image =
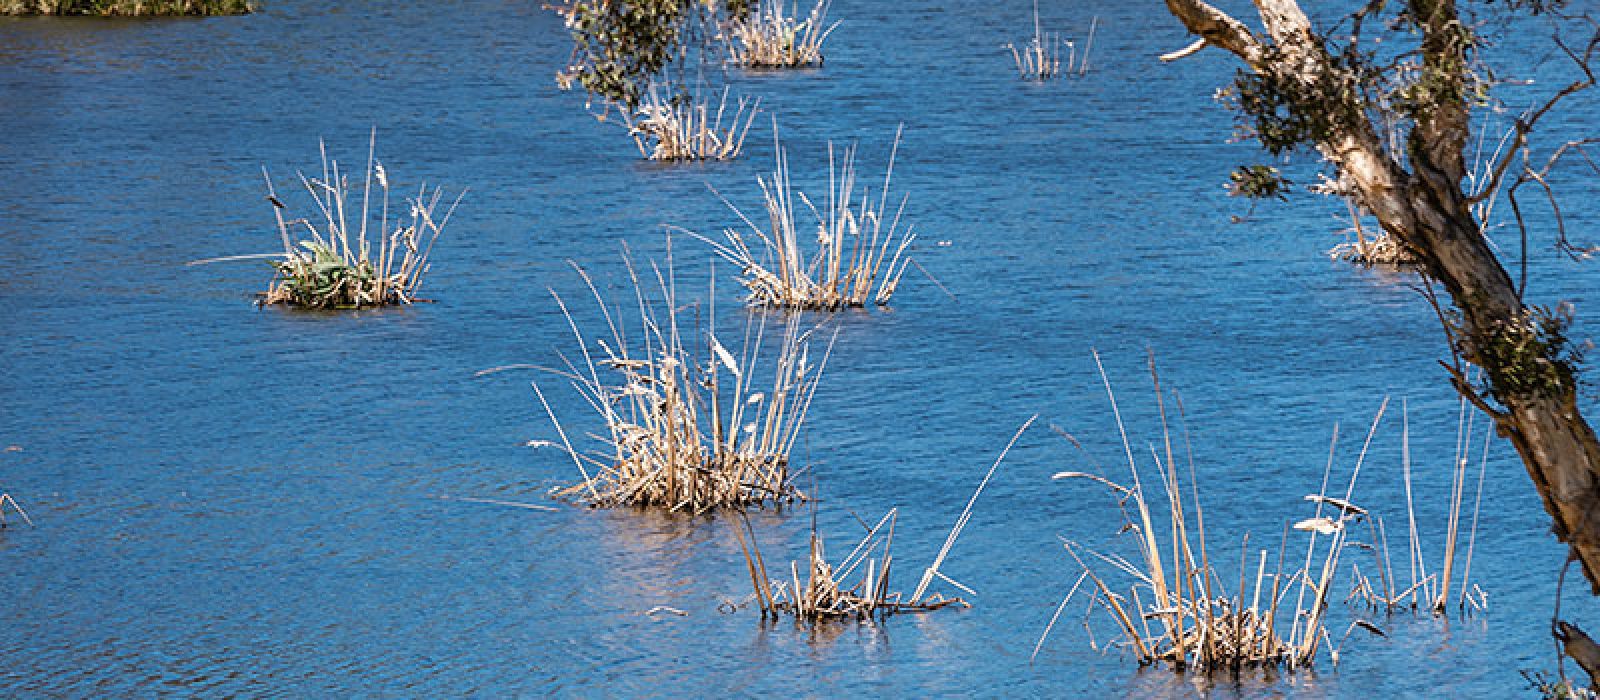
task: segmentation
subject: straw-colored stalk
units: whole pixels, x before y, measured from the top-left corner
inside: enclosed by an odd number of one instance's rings
[[[888,303],[912,259],[906,254],[916,237],[911,224],[901,229],[901,219],[909,195],[902,197],[895,211],[887,210],[889,188],[901,133],[897,130],[881,190],[875,199],[867,186],[857,194],[855,145],[845,148],[841,155],[829,144],[829,191],[822,211],[802,192],[796,192],[791,183],[786,152],[778,143],[774,125],[775,170],[768,179],[758,177],[767,215],[766,230],[724,198],[754,239],[756,247],[738,229],[725,229],[723,242],[690,233],[713,247],[718,255],[742,269],[741,283],[749,290],[747,301],[751,306],[832,311],[845,308]],[[797,221],[796,209],[803,204],[817,220],[816,228],[806,232]],[[819,251],[808,255],[801,242],[814,237]]]
[[[1012,42],[1003,46],[1012,53],[1019,76],[1025,80],[1044,81],[1076,72],[1080,76],[1089,71],[1089,53],[1098,22],[1098,17],[1092,19],[1083,51],[1079,53],[1076,42],[1065,40],[1059,33],[1043,32],[1039,17],[1037,0],[1034,4],[1033,20],[1035,32],[1020,48]]]
[[[814,66],[823,64],[822,44],[840,22],[827,23],[826,16],[831,0],[818,0],[804,20],[798,17],[798,2],[786,9],[784,0],[761,0],[752,14],[732,20],[728,29],[729,63],[747,68],[792,68]]]
[[[1472,459],[1476,413],[1463,398],[1459,407],[1457,439],[1444,537],[1442,561],[1434,571],[1428,571],[1421,529],[1418,525],[1413,497],[1412,464],[1409,440],[1409,419],[1403,403],[1402,416],[1402,477],[1407,509],[1407,558],[1409,578],[1403,581],[1394,572],[1383,519],[1375,516],[1368,522],[1377,579],[1376,583],[1355,564],[1352,573],[1356,584],[1346,599],[1360,601],[1372,609],[1390,613],[1404,609],[1426,609],[1437,615],[1446,613],[1453,602],[1461,613],[1482,611],[1488,607],[1487,592],[1471,580],[1471,562],[1474,549],[1492,430],[1483,429],[1476,489],[1464,556],[1460,546],[1469,466]]]
[[[1188,495],[1181,482],[1167,422],[1167,407],[1152,359],[1150,366],[1162,419],[1164,456],[1152,443],[1149,454],[1160,480],[1167,522],[1158,526],[1159,514],[1152,508],[1108,379],[1100,368],[1127,458],[1131,485],[1125,486],[1099,475],[1080,472],[1059,472],[1053,478],[1090,480],[1113,490],[1126,521],[1121,531],[1134,534],[1139,555],[1134,559],[1098,553],[1070,540],[1064,546],[1084,572],[1057,610],[1057,616],[1087,578],[1091,585],[1090,613],[1098,606],[1108,614],[1121,635],[1115,643],[1131,649],[1141,665],[1167,663],[1176,669],[1193,668],[1205,671],[1267,666],[1310,668],[1321,646],[1328,649],[1336,665],[1339,654],[1325,626],[1328,594],[1349,527],[1360,520],[1362,511],[1348,502],[1362,463],[1359,458],[1343,499],[1326,496],[1326,476],[1323,491],[1307,498],[1317,504],[1314,516],[1296,523],[1292,529],[1310,533],[1304,565],[1285,572],[1290,527],[1286,524],[1275,565],[1270,568],[1268,549],[1252,555],[1247,534],[1241,546],[1237,585],[1230,596],[1226,589],[1227,580],[1211,563],[1207,546],[1206,524],[1190,459]],[[1125,589],[1096,572],[1095,559],[1127,575],[1133,582]],[[1317,563],[1317,536],[1330,538]],[[1355,625],[1382,634],[1372,623],[1360,621]],[[1287,605],[1290,592],[1298,590],[1292,610]],[[1324,516],[1325,505],[1338,512],[1336,517]]]
[[[837,565],[828,563],[823,542],[814,525],[810,536],[805,577],[802,581],[799,562],[792,562],[786,577],[773,578],[766,568],[755,534],[747,519],[734,529],[743,551],[756,598],[765,616],[792,615],[799,619],[818,622],[841,619],[871,619],[899,612],[925,612],[953,605],[971,607],[965,600],[927,592],[932,581],[937,578],[971,596],[977,592],[944,574],[941,567],[970,518],[973,506],[1010,450],[1038,416],[1025,421],[989,469],[965,507],[932,563],[926,569],[910,597],[890,589],[890,575],[895,562],[891,552],[898,509],[887,512]]]
[[[648,506],[701,513],[716,508],[736,508],[805,498],[794,485],[790,457],[832,349],[831,338],[820,358],[810,355],[811,331],[801,332],[799,317],[787,319],[772,366],[762,368],[760,355],[765,333],[765,316],[747,317],[743,347],[736,357],[712,332],[705,335],[706,359],[693,358],[676,315],[677,305],[670,278],[653,266],[662,294],[660,314],[629,262],[641,328],[634,347],[585,271],[577,268],[604,315],[610,333],[592,341],[581,332],[561,297],[551,293],[567,318],[582,355],[583,366],[570,364],[561,373],[599,414],[606,427],[601,450],[581,453],[575,449],[536,381],[533,387],[584,481],[555,491],[556,495],[601,507]]]
[[[653,87],[645,96],[629,126],[630,131],[642,156],[650,160],[665,161],[726,160],[738,157],[749,128],[759,110],[759,99],[739,98],[733,113],[728,113],[730,90],[726,87],[715,110],[711,110],[708,102],[685,96],[675,99],[663,99]]]
[[[7,527],[6,516],[6,509],[9,504],[12,511],[19,515],[28,525],[32,526],[33,522],[24,509],[7,493],[0,493],[0,528]]]
[[[251,259],[270,259],[276,273],[259,303],[317,309],[360,308],[413,303],[430,268],[430,254],[465,192],[458,194],[441,217],[436,216],[444,191],[422,183],[414,197],[401,197],[391,229],[390,179],[383,165],[375,157],[375,129],[369,139],[369,152],[357,207],[354,187],[338,161],[329,159],[325,145],[319,141],[322,170],[320,179],[297,171],[297,176],[316,208],[312,218],[286,218],[287,205],[281,200],[265,167],[262,171],[283,249],[281,253],[230,256],[192,262],[196,264]]]

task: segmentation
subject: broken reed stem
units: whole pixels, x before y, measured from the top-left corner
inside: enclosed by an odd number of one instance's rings
[[[31,527],[35,525],[24,509],[7,493],[0,493],[0,528],[6,527],[5,511],[8,503],[12,510],[22,517],[23,521]]]
[[[192,264],[248,259],[270,258],[276,273],[259,303],[318,309],[349,309],[413,303],[431,266],[430,258],[434,243],[443,232],[466,190],[458,194],[441,217],[435,215],[443,199],[443,189],[420,185],[415,197],[402,197],[409,214],[389,229],[388,213],[391,186],[383,164],[375,158],[375,127],[369,138],[369,149],[359,211],[351,211],[354,189],[337,161],[328,159],[325,143],[318,141],[323,174],[320,180],[297,171],[297,177],[315,205],[317,219],[285,217],[286,204],[281,200],[265,167],[262,172],[283,250],[276,254],[232,256],[199,261]],[[378,211],[374,212],[373,182],[379,184]],[[375,249],[367,234],[372,223],[377,234]],[[358,218],[353,225],[349,220],[352,214]]]
[[[561,445],[583,476],[583,482],[554,492],[598,507],[649,506],[700,513],[717,508],[738,508],[805,498],[793,484],[790,456],[831,353],[836,331],[820,358],[810,357],[811,330],[802,332],[799,317],[785,319],[777,355],[770,368],[762,368],[759,356],[767,319],[758,313],[746,317],[745,344],[737,359],[710,330],[704,337],[710,357],[692,358],[680,331],[671,272],[652,267],[661,298],[649,299],[631,260],[626,260],[638,309],[642,347],[631,346],[587,271],[573,264],[603,314],[609,335],[593,339],[596,354],[561,296],[551,291],[580,348],[583,366],[568,361],[566,370],[547,370],[567,379],[606,424],[601,450],[589,455],[575,449],[536,381],[535,392],[560,436]],[[759,372],[772,378],[758,390]],[[602,380],[601,367],[615,374]],[[716,326],[714,306],[709,326]]]
[[[728,160],[739,156],[748,130],[759,110],[760,99],[744,97],[739,99],[732,114],[727,113],[731,88],[725,88],[714,112],[709,109],[709,103],[683,93],[664,100],[656,87],[652,85],[627,126],[642,156],[649,160],[666,161]]]
[[[1134,532],[1139,557],[1132,562],[1121,557],[1103,554],[1068,540],[1064,545],[1096,591],[1089,605],[1101,605],[1141,665],[1165,663],[1176,669],[1194,668],[1206,671],[1260,666],[1307,667],[1314,663],[1318,645],[1326,642],[1338,657],[1325,627],[1327,600],[1348,526],[1360,520],[1366,512],[1349,502],[1367,448],[1358,459],[1343,498],[1327,497],[1328,469],[1320,492],[1306,498],[1316,503],[1316,517],[1296,523],[1292,529],[1311,533],[1306,566],[1284,575],[1289,529],[1286,525],[1275,571],[1268,573],[1268,550],[1250,550],[1248,535],[1242,540],[1236,589],[1229,596],[1205,557],[1204,528],[1197,502],[1195,529],[1200,535],[1201,563],[1196,566],[1189,524],[1165,415],[1165,396],[1152,358],[1150,362],[1151,379],[1157,394],[1166,454],[1165,459],[1151,443],[1149,456],[1162,480],[1168,523],[1158,530],[1113,390],[1097,352],[1095,357],[1130,468],[1131,486],[1123,486],[1100,476],[1079,472],[1060,472],[1054,479],[1087,479],[1113,489],[1121,506],[1131,502],[1132,512],[1123,507],[1124,531]],[[1084,556],[1084,552],[1134,578],[1135,582],[1127,596],[1115,593]],[[1297,578],[1302,590],[1292,613],[1279,611],[1280,604]],[[1332,538],[1317,569],[1312,558],[1318,533]],[[1339,510],[1338,518],[1322,516],[1325,503]],[[1286,617],[1291,620],[1288,635],[1281,634],[1276,627]],[[1163,547],[1156,534],[1163,531],[1173,540]],[[1162,550],[1174,552],[1170,568],[1162,558]],[[1191,491],[1197,493],[1191,460]],[[1139,589],[1152,594],[1147,606]],[[1384,413],[1381,406],[1372,431]],[[1368,623],[1369,632],[1382,633]]]
[[[710,245],[718,256],[741,268],[740,282],[749,292],[746,301],[750,306],[825,311],[864,307],[869,303],[887,305],[911,260],[907,252],[916,238],[912,225],[899,228],[909,195],[903,196],[892,215],[887,208],[889,187],[903,127],[897,129],[879,196],[874,200],[868,187],[856,192],[855,145],[846,148],[837,162],[833,145],[829,145],[829,191],[823,212],[803,193],[793,190],[786,153],[779,143],[774,120],[775,168],[770,180],[758,178],[771,230],[764,230],[728,200],[722,198],[755,239],[755,248],[737,229],[726,228],[721,242],[685,230],[689,235]],[[818,220],[814,232],[802,232],[796,213],[796,195]],[[814,236],[819,249],[810,256],[803,249],[800,240]]]
[[[783,0],[760,0],[752,14],[736,18],[729,24],[727,32],[728,39],[729,63],[746,68],[778,69],[817,66],[823,64],[822,44],[840,22],[827,23],[826,15],[832,0],[818,0],[804,20],[798,17],[798,3],[786,9]]]

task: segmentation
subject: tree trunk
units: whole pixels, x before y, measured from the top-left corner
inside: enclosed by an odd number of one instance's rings
[[[1408,246],[1420,259],[1423,273],[1443,286],[1461,315],[1461,326],[1454,330],[1462,357],[1486,369],[1494,394],[1505,410],[1493,409],[1459,374],[1454,377],[1457,389],[1492,416],[1500,433],[1514,444],[1554,521],[1553,531],[1581,563],[1593,593],[1600,594],[1600,441],[1577,409],[1575,381],[1568,380],[1533,392],[1499,383],[1498,354],[1486,352],[1506,328],[1531,332],[1529,314],[1512,279],[1488,245],[1460,187],[1463,174],[1463,144],[1468,143],[1465,96],[1441,102],[1432,113],[1419,118],[1408,143],[1409,172],[1384,150],[1370,121],[1341,124],[1312,144],[1354,182],[1365,204],[1386,231]],[[1259,74],[1316,85],[1350,77],[1334,64],[1296,0],[1254,0],[1267,35],[1259,38],[1241,23],[1202,0],[1165,0],[1169,11],[1208,44],[1230,51]],[[1408,4],[1423,32],[1421,52],[1427,65],[1444,70],[1461,70],[1465,48],[1451,31],[1459,27],[1453,0],[1413,0]],[[1366,114],[1355,94],[1324,106],[1333,114]]]

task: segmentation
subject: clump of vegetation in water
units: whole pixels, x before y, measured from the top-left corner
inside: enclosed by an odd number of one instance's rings
[[[125,16],[227,15],[246,14],[254,10],[249,0],[0,0],[0,15],[58,15]]]
[[[789,577],[772,578],[767,571],[754,531],[746,520],[734,529],[741,545],[755,594],[764,617],[792,616],[810,622],[877,619],[899,612],[926,612],[950,606],[971,607],[964,600],[927,592],[936,578],[973,596],[972,589],[954,580],[940,570],[968,521],[975,503],[1012,447],[1036,420],[1037,415],[1025,422],[998,456],[970,498],[931,564],[923,570],[917,586],[909,596],[890,590],[890,575],[894,562],[891,552],[898,510],[891,509],[867,533],[842,561],[835,565],[827,561],[823,541],[813,525],[809,543],[805,581],[801,582],[798,563],[791,564]]]
[[[1064,39],[1060,34],[1043,32],[1039,17],[1037,0],[1034,4],[1033,21],[1035,33],[1020,50],[1015,44],[1008,43],[1003,46],[1011,51],[1020,77],[1024,80],[1044,81],[1077,72],[1081,76],[1089,71],[1089,56],[1098,22],[1098,17],[1092,18],[1083,52],[1079,53],[1076,42]],[[1063,66],[1062,48],[1067,51]]]
[[[725,160],[735,158],[742,149],[746,134],[758,111],[759,101],[741,97],[736,106],[736,110],[724,125],[729,93],[726,88],[713,114],[709,104],[684,93],[664,100],[655,89],[651,91],[630,120],[630,130],[641,153],[647,159],[661,161]]]
[[[1138,552],[1135,558],[1102,554],[1073,541],[1064,542],[1067,551],[1083,570],[1041,636],[1037,652],[1066,605],[1087,580],[1090,584],[1091,606],[1101,606],[1120,635],[1115,643],[1133,651],[1140,665],[1166,664],[1176,670],[1191,668],[1204,671],[1237,670],[1249,667],[1309,668],[1323,647],[1336,665],[1342,644],[1358,626],[1380,637],[1385,633],[1366,620],[1354,620],[1336,646],[1326,626],[1331,589],[1351,530],[1366,517],[1366,511],[1350,502],[1362,459],[1358,459],[1343,496],[1327,496],[1327,473],[1321,491],[1305,498],[1316,505],[1313,515],[1294,524],[1292,529],[1309,535],[1303,563],[1295,563],[1288,552],[1289,527],[1286,523],[1274,565],[1269,563],[1269,550],[1250,557],[1247,536],[1240,548],[1237,578],[1225,578],[1215,567],[1207,546],[1206,523],[1191,465],[1189,489],[1183,489],[1167,421],[1167,408],[1152,358],[1150,366],[1163,425],[1164,456],[1152,444],[1149,451],[1161,484],[1156,499],[1149,499],[1109,381],[1100,369],[1128,460],[1130,481],[1117,483],[1100,474],[1072,471],[1055,474],[1054,479],[1095,482],[1112,490],[1124,521],[1117,533],[1133,533]],[[1136,579],[1127,588],[1096,573],[1094,560],[1106,563]],[[1319,557],[1318,537],[1327,537]],[[1170,532],[1169,542],[1161,542],[1162,532]]]
[[[779,351],[771,366],[763,369],[759,352],[765,333],[765,316],[747,316],[746,344],[734,354],[712,332],[703,336],[706,357],[693,356],[680,323],[670,274],[656,270],[661,293],[658,302],[649,299],[630,263],[643,333],[630,341],[612,315],[586,272],[578,268],[606,319],[611,336],[595,339],[598,357],[559,295],[554,296],[571,326],[584,363],[555,373],[570,380],[604,421],[603,449],[596,453],[577,452],[535,381],[533,388],[584,481],[554,491],[554,496],[598,507],[642,506],[694,513],[785,503],[806,498],[794,485],[790,459],[832,349],[831,339],[819,358],[809,354],[811,331],[801,331],[798,315],[789,317],[778,340]],[[530,367],[517,365],[486,370],[480,374]]]
[[[792,188],[785,149],[775,143],[776,166],[769,179],[758,178],[771,230],[764,230],[730,203],[755,240],[750,242],[738,229],[725,229],[723,242],[695,235],[713,246],[717,254],[742,269],[741,283],[750,291],[747,300],[751,306],[827,311],[887,304],[911,261],[907,252],[917,237],[910,226],[899,227],[908,196],[902,198],[896,210],[888,210],[888,190],[900,137],[898,129],[878,197],[856,189],[855,146],[845,148],[836,171],[833,145],[829,145],[830,185],[821,212],[803,192],[798,193]],[[808,207],[817,219],[815,228],[801,228],[795,216],[798,205]],[[802,249],[802,240],[814,238],[819,250],[810,256]]]
[[[353,309],[415,303],[430,266],[431,251],[466,191],[459,193],[440,217],[436,213],[443,199],[443,188],[420,185],[415,196],[402,196],[397,204],[391,229],[391,184],[384,166],[375,158],[375,130],[371,138],[364,179],[360,189],[359,208],[355,200],[356,188],[339,162],[328,158],[326,147],[320,144],[322,173],[320,178],[296,174],[315,205],[315,218],[286,218],[287,205],[279,197],[265,168],[263,172],[283,251],[278,253],[231,256],[191,262],[195,264],[250,259],[269,259],[276,274],[259,300],[262,305],[280,304],[307,309]]]
[[[827,24],[826,15],[830,0],[818,0],[806,18],[800,20],[797,7],[786,11],[782,0],[762,0],[754,12],[734,17],[728,24],[727,34],[733,38],[729,43],[729,63],[748,68],[795,68],[822,65],[822,43],[839,23]]]

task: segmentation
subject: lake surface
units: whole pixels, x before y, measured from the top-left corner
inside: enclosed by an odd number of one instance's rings
[[[1094,465],[1047,426],[1071,431],[1114,479],[1127,480],[1119,438],[1091,350],[1100,351],[1139,455],[1161,434],[1144,361],[1150,348],[1183,399],[1213,548],[1234,553],[1245,531],[1270,547],[1286,521],[1309,516],[1337,422],[1336,478],[1348,474],[1379,403],[1393,397],[1359,478],[1356,501],[1388,517],[1391,555],[1404,568],[1400,401],[1406,401],[1418,510],[1430,571],[1440,556],[1459,412],[1436,361],[1448,352],[1413,277],[1329,261],[1343,206],[1313,197],[1254,210],[1224,193],[1227,171],[1262,158],[1249,143],[1228,143],[1231,116],[1210,98],[1236,68],[1216,51],[1166,66],[1152,58],[1189,42],[1159,3],[1087,2],[1046,10],[1046,24],[1078,36],[1099,16],[1090,74],[1040,85],[1018,82],[1005,44],[1032,27],[1026,4],[837,1],[823,70],[728,77],[778,119],[797,185],[818,194],[826,187],[826,143],[860,141],[863,181],[877,183],[896,125],[906,126],[893,180],[921,237],[913,255],[956,299],[912,269],[889,309],[838,315],[839,339],[796,454],[821,497],[815,518],[837,554],[876,515],[898,506],[896,589],[910,590],[995,456],[1029,415],[1040,414],[986,489],[943,571],[977,591],[972,608],[815,629],[718,606],[748,599],[749,583],[730,520],[568,507],[545,494],[579,478],[562,453],[523,445],[556,436],[523,374],[473,375],[504,363],[557,364],[577,349],[549,290],[560,292],[590,333],[600,322],[568,260],[592,270],[608,294],[624,291],[623,244],[640,260],[665,260],[664,223],[711,234],[737,222],[707,184],[750,212],[773,153],[769,117],[760,117],[740,161],[671,167],[642,162],[621,127],[585,116],[582,95],[558,92],[551,79],[571,48],[557,18],[531,1],[333,3],[275,0],[256,16],[174,21],[0,20],[0,329],[8,340],[0,396],[1,482],[38,524],[0,531],[0,694],[9,697],[194,695],[413,696],[788,694],[894,696],[1508,697],[1525,692],[1519,669],[1554,671],[1548,625],[1564,551],[1508,443],[1492,443],[1471,579],[1489,592],[1490,610],[1464,619],[1371,615],[1341,604],[1349,573],[1340,573],[1330,633],[1366,615],[1390,636],[1351,635],[1336,668],[1211,680],[1138,667],[1127,653],[1092,649],[1079,596],[1030,663],[1038,638],[1078,571],[1059,538],[1113,543],[1121,518],[1103,490],[1049,476]],[[439,302],[383,312],[305,313],[251,307],[270,274],[262,262],[185,267],[191,259],[272,251],[278,242],[259,172],[266,165],[286,192],[296,169],[318,169],[318,138],[344,163],[359,164],[374,124],[380,157],[396,184],[471,188],[436,251],[426,294]],[[1589,312],[1598,270],[1558,254],[1536,239],[1532,297]],[[753,513],[770,564],[804,554],[810,508]],[[671,247],[685,302],[705,300],[711,254],[680,235]],[[541,378],[562,423],[577,436],[603,429],[575,391]],[[1580,238],[1600,217],[1595,182],[1571,175],[1565,202]],[[1549,141],[1591,135],[1600,108],[1587,98],[1546,124]],[[1558,60],[1532,42],[1504,47],[1513,66],[1544,75]],[[741,328],[731,269],[718,269],[718,325]],[[1600,608],[1574,583],[1562,616],[1591,626]],[[546,512],[463,498],[554,505]]]

